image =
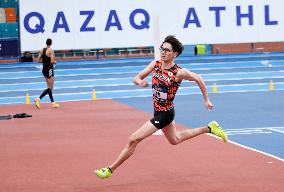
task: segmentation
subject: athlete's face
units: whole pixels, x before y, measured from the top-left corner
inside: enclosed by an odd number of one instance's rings
[[[165,43],[164,42],[160,48],[161,58],[162,61],[168,61],[172,60],[176,57],[177,53],[173,51],[172,46],[172,45],[166,42]]]

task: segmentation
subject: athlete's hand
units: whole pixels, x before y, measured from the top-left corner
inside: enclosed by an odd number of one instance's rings
[[[209,112],[210,111],[211,111],[213,107],[213,105],[210,100],[206,100],[208,101],[205,101],[205,106]]]
[[[139,86],[143,87],[147,87],[149,85],[148,80],[147,82],[144,78],[140,83]]]

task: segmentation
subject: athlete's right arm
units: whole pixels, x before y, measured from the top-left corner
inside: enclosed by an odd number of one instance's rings
[[[148,86],[148,82],[144,79],[153,71],[155,64],[156,61],[152,61],[146,68],[141,71],[134,77],[133,82],[135,84],[142,87],[146,87]]]

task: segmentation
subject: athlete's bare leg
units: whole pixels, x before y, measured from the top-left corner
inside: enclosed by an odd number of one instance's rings
[[[49,78],[44,78],[46,79],[47,87],[51,90],[53,90],[54,82],[54,77],[52,76]]]
[[[146,138],[150,136],[158,130],[150,121],[147,121],[144,125],[130,136],[127,144],[123,149],[117,158],[109,167],[109,168],[113,171],[118,167],[133,154],[139,142]]]
[[[187,129],[177,132],[176,130],[175,123],[174,121],[166,127],[162,129],[163,132],[165,136],[171,145],[176,145],[184,141],[197,136],[201,134],[207,133],[211,132],[210,131],[208,127],[208,126],[197,128],[191,129]]]

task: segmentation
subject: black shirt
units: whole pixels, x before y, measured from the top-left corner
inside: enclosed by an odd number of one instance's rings
[[[43,51],[41,58],[42,58],[43,68],[53,68],[53,64],[51,64],[51,57],[48,57],[46,54],[46,52],[47,48],[44,48]]]

